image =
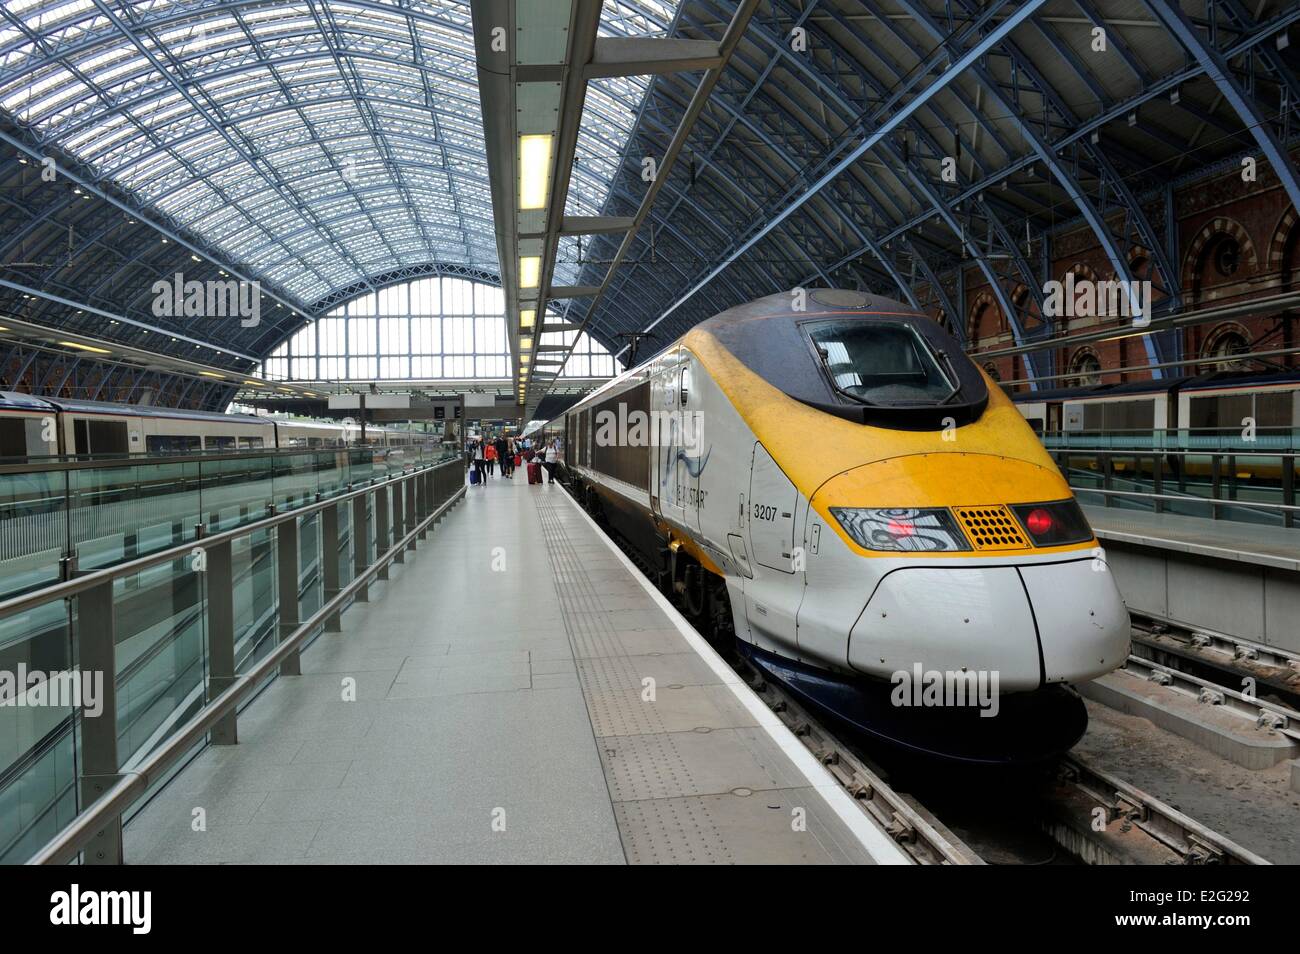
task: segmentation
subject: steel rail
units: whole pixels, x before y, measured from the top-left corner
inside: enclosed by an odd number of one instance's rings
[[[107,823],[116,818],[228,715],[286,660],[301,649],[301,644],[333,615],[342,611],[349,600],[372,581],[381,569],[385,569],[423,533],[465,495],[464,485],[394,544],[293,631],[276,648],[248,672],[238,676],[224,691],[204,707],[131,771],[127,772],[28,861],[29,865],[69,864]],[[338,503],[337,496],[320,506]],[[303,511],[294,511],[291,516],[298,516]]]
[[[1124,819],[1178,855],[1188,864],[1225,864],[1272,865],[1268,861],[1133,785],[1089,763],[1079,756],[1071,754],[1063,757],[1059,764],[1065,782],[1085,794],[1106,810],[1108,820]]]

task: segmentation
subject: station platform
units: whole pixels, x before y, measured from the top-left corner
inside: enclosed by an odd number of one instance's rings
[[[475,486],[409,559],[342,616],[342,632],[322,634],[302,655],[302,676],[281,676],[239,716],[239,744],[207,747],[126,825],[124,852],[127,863],[899,863],[907,858],[556,483],[529,487],[522,471]],[[350,679],[355,681],[355,701],[344,700]]]
[[[1291,653],[1300,653],[1300,630],[1294,623],[1300,616],[1300,530],[1128,509],[1085,506],[1084,512],[1107,553],[1107,560],[1129,610],[1196,629],[1213,631]]]
[[[1084,510],[1099,540],[1120,542],[1196,555],[1218,560],[1225,560],[1300,572],[1300,530],[1231,521],[1130,509],[1084,506]]]

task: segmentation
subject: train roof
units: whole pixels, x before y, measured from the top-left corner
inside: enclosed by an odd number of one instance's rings
[[[17,411],[50,411],[55,410],[54,406],[44,399],[20,392],[0,391],[0,411],[8,410]]]
[[[1060,388],[1016,393],[1012,398],[1015,403],[1032,403],[1073,399],[1103,398],[1115,396],[1134,395],[1172,391],[1188,391],[1257,385],[1300,384],[1300,371],[1276,372],[1233,372],[1221,371],[1200,375],[1098,385],[1087,387]]]
[[[227,424],[256,424],[269,428],[271,422],[262,417],[247,415],[229,415],[216,411],[192,411],[186,408],[156,407],[151,404],[113,404],[103,400],[78,400],[66,398],[45,398],[50,405],[67,413],[86,413],[90,415],[116,415],[124,417],[167,417],[171,419],[198,421],[223,421]]]

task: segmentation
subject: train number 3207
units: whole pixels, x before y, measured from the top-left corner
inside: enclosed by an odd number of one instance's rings
[[[777,508],[769,505],[753,504],[753,517],[757,520],[771,521],[775,519]]]

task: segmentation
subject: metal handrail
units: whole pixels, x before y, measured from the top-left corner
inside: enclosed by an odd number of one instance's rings
[[[29,458],[22,461],[0,459],[0,475],[53,472],[89,469],[115,469],[148,465],[167,465],[193,463],[206,463],[263,458],[276,459],[298,455],[332,455],[382,450],[419,450],[446,446],[440,443],[431,441],[411,444],[387,445],[354,444],[331,447],[268,447],[193,453],[159,454],[140,453],[120,456],[69,455]]]
[[[323,627],[407,549],[414,548],[415,540],[466,493],[462,484],[444,501],[342,587],[316,611],[281,640],[274,650],[247,672],[238,676],[133,770],[125,772],[29,860],[26,864],[68,864],[109,826],[119,820],[123,812],[209,732],[236,713],[239,704],[267,677],[292,658],[311,634]],[[0,618],[35,605],[68,597],[161,562],[190,555],[194,542],[108,569],[97,571],[0,604]],[[459,459],[433,464],[228,531],[201,540],[204,546],[214,546],[375,491],[384,484],[400,484],[433,470],[461,466]]]
[[[1211,505],[1272,509],[1287,512],[1300,512],[1300,506],[1236,499],[1231,499],[1133,491],[1126,491],[1096,487],[1087,487],[1071,485],[1071,489],[1075,495],[1091,493],[1113,496],[1145,498]]]
[[[291,519],[304,516],[372,491],[383,484],[401,482],[418,473],[452,463],[460,464],[458,458],[429,464],[404,473],[379,476],[365,486],[327,497],[317,492],[317,501],[273,514],[263,519],[211,535],[200,534],[193,540],[113,566],[88,572],[39,590],[0,601],[0,619],[58,599],[69,598],[101,584],[148,569],[160,564],[190,556],[195,546],[215,546],[260,530],[270,529]],[[276,505],[271,502],[266,509],[276,511]]]

